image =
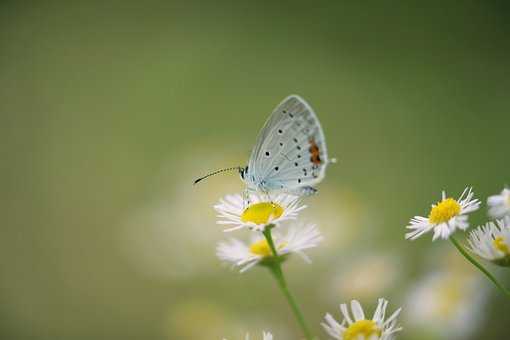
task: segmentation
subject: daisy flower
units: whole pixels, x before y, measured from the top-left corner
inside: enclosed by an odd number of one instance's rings
[[[279,194],[271,200],[266,199],[263,194],[249,193],[249,205],[245,207],[245,196],[238,194],[225,196],[214,208],[218,213],[218,224],[229,225],[233,226],[224,231],[230,231],[245,228],[259,231],[263,231],[268,224],[277,224],[282,221],[295,219],[300,211],[307,207],[300,204],[299,197],[286,194]]]
[[[491,196],[487,199],[487,203],[489,207],[489,215],[493,218],[498,219],[502,218],[506,216],[510,216],[510,189],[504,188],[499,195],[495,195]]]
[[[394,338],[394,333],[403,329],[396,325],[398,316],[401,310],[401,307],[385,320],[385,317],[388,301],[384,299],[380,298],[372,319],[366,319],[360,303],[356,300],[351,300],[351,310],[354,321],[351,317],[346,304],[341,304],[340,309],[344,319],[341,323],[337,322],[328,312],[325,317],[325,321],[322,325],[328,334],[335,339],[344,340],[390,340]]]
[[[231,264],[236,267],[240,267],[240,272],[243,272],[264,261],[273,259],[273,255],[267,240],[260,234],[256,234],[253,238],[249,245],[237,239],[232,238],[228,241],[219,243],[217,247],[217,256],[223,261]],[[273,240],[279,256],[287,255],[292,253],[296,253],[302,257],[307,263],[311,262],[304,250],[311,248],[316,247],[322,239],[322,236],[318,229],[315,225],[297,225],[289,228],[287,234],[281,238],[277,233],[273,233]]]
[[[273,337],[271,333],[269,332],[263,332],[263,340],[273,340]],[[250,340],[250,338],[249,334],[246,334],[245,339],[246,340]],[[222,339],[225,340],[227,339]]]
[[[488,222],[485,226],[481,226],[470,232],[468,241],[469,245],[469,250],[482,258],[502,266],[510,266],[510,218],[493,222]]]
[[[487,287],[477,273],[473,271],[459,271],[459,267],[443,271],[429,272],[412,286],[405,299],[406,313],[404,317],[405,322],[414,333],[421,334],[425,338],[460,340],[472,338],[473,333],[482,325],[487,314],[485,312],[489,296]]]
[[[446,239],[457,229],[465,230],[469,227],[467,214],[472,212],[478,209],[480,205],[480,201],[473,198],[474,194],[471,188],[466,188],[458,200],[446,196],[445,190],[442,193],[442,200],[436,204],[432,206],[428,217],[416,216],[410,220],[410,224],[406,228],[413,231],[406,233],[406,239],[414,240],[431,230],[434,230],[433,241],[439,238]]]

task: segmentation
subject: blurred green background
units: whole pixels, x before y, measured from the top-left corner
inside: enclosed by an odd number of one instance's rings
[[[246,331],[258,336],[263,329],[273,331],[276,340],[299,338],[296,324],[269,274],[259,267],[241,275],[223,266],[215,256],[216,243],[227,236],[248,237],[246,230],[225,236],[211,206],[223,195],[244,189],[237,175],[219,176],[193,188],[192,179],[214,169],[246,163],[257,134],[273,107],[288,94],[299,93],[312,104],[324,127],[329,150],[340,162],[330,167],[317,196],[306,199],[305,220],[318,223],[326,239],[322,246],[309,252],[315,263],[308,265],[294,257],[284,266],[291,286],[316,334],[327,339],[319,324],[326,311],[339,318],[338,304],[357,297],[371,314],[379,295],[390,299],[390,310],[403,306],[399,339],[500,339],[507,338],[510,304],[454,252],[449,242],[431,242],[430,234],[414,242],[404,241],[405,226],[411,216],[428,213],[429,205],[439,199],[442,188],[456,197],[469,184],[482,201],[509,182],[508,146],[510,119],[510,6],[504,1],[429,2],[414,6],[407,2],[248,2],[31,2],[3,1],[0,5],[0,76],[2,231],[0,241],[0,338],[8,339],[241,339]],[[486,206],[471,216],[472,225],[486,222]],[[509,273],[490,267],[510,287]],[[427,311],[420,307],[425,295],[425,301],[439,301]]]

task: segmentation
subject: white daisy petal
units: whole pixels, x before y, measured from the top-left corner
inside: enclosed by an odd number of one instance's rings
[[[357,321],[365,319],[364,313],[362,308],[360,304],[357,300],[352,300],[351,303],[351,310],[353,314],[355,321]]]
[[[300,251],[295,252],[307,263],[310,264],[312,263],[312,261],[309,256],[307,256],[304,252]]]
[[[398,308],[384,323],[384,325],[392,323],[397,318],[400,313],[402,309],[403,308]],[[401,327],[398,329],[400,330],[403,328]]]
[[[328,313],[325,316],[325,322],[322,322],[321,324],[328,334],[332,337],[336,339],[341,339],[341,334],[347,329],[340,324]]]
[[[386,309],[388,302],[387,300],[380,298],[379,297],[377,308],[376,306],[376,310],[374,313],[373,320],[377,322],[378,323],[382,323],[383,319],[384,321]]]
[[[353,323],[352,318],[351,320],[350,315],[346,304],[341,304],[340,307],[341,312],[343,315],[344,319],[349,325]]]

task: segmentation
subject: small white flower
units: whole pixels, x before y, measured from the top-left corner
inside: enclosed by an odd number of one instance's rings
[[[230,225],[234,226],[224,231],[231,231],[247,227],[253,230],[262,231],[269,224],[277,224],[280,222],[296,218],[299,211],[303,210],[306,206],[300,204],[299,197],[286,194],[280,194],[269,200],[264,195],[255,193],[249,193],[249,205],[245,207],[245,197],[239,194],[225,196],[214,208],[218,212],[219,224]]]
[[[470,251],[476,254],[482,258],[502,266],[510,266],[510,218],[493,222],[488,222],[485,226],[481,226],[470,232],[469,239],[468,239]]]
[[[451,198],[447,198],[445,191],[442,192],[442,200],[436,204],[432,206],[428,217],[416,216],[410,220],[410,224],[406,228],[413,231],[406,233],[406,239],[414,240],[431,230],[434,230],[433,241],[439,238],[446,239],[457,229],[465,230],[469,227],[467,214],[472,212],[478,209],[480,205],[480,201],[473,198],[474,194],[471,188],[466,188],[458,200]]]
[[[402,308],[397,309],[392,315],[385,320],[386,309],[388,304],[387,300],[380,298],[372,319],[366,319],[360,303],[356,300],[351,300],[351,310],[354,320],[351,317],[346,304],[340,304],[340,310],[343,315],[344,319],[341,323],[337,322],[328,312],[325,317],[325,322],[321,323],[328,334],[332,337],[339,340],[390,340],[394,338],[394,333],[402,330],[402,327],[397,326],[397,318]]]
[[[425,277],[419,279],[411,288],[406,299],[405,308],[407,312],[404,317],[406,324],[412,333],[424,334],[425,338],[456,340],[472,338],[472,334],[482,325],[487,313],[485,313],[488,296],[487,286],[478,273],[468,267],[469,271],[463,271],[466,269],[452,268],[447,270],[427,273]]]
[[[263,340],[273,340],[273,337],[271,333],[269,332],[264,332],[263,330]],[[249,334],[246,334],[245,339],[246,340],[250,340],[250,338]],[[227,339],[222,339],[225,340]]]
[[[223,261],[230,263],[234,266],[241,267],[240,272],[244,272],[259,263],[273,257],[269,244],[261,234],[253,235],[252,241],[249,245],[237,239],[233,238],[225,242],[220,242],[217,247],[217,256]],[[316,247],[322,239],[322,235],[314,224],[305,226],[301,225],[290,227],[286,235],[281,237],[276,233],[272,234],[275,247],[279,256],[297,252],[306,262],[311,262],[304,250]]]
[[[499,195],[495,195],[491,196],[487,199],[487,203],[489,207],[489,214],[492,218],[496,219],[500,219],[506,216],[510,216],[510,188],[504,188]]]

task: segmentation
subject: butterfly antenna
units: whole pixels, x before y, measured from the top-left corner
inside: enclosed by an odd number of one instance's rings
[[[221,169],[208,174],[195,180],[193,184],[195,184],[194,185],[203,180],[211,176],[215,175],[228,171],[236,170],[240,171],[241,169],[240,165],[235,167],[233,167]]]

